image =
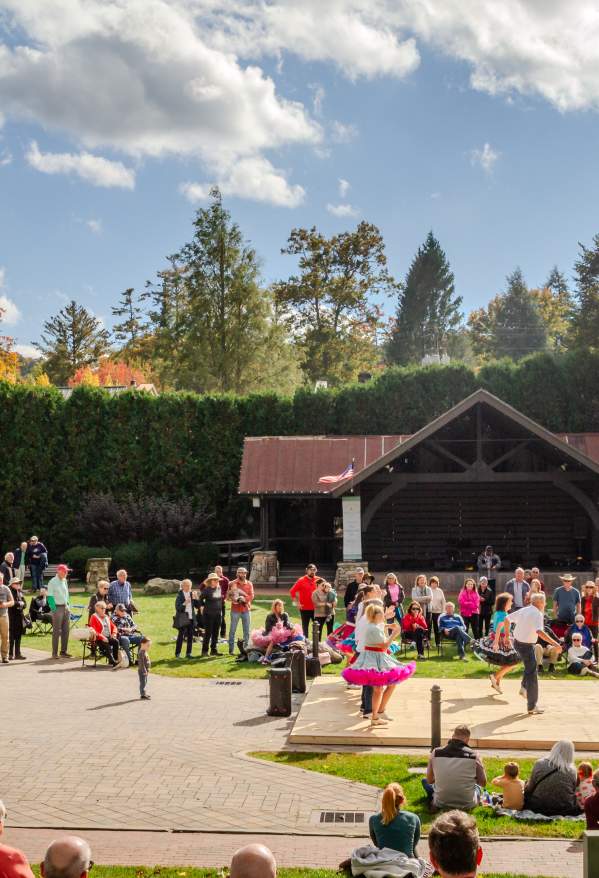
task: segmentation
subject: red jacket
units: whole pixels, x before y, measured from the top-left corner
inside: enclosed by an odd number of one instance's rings
[[[88,627],[91,627],[95,632],[98,639],[104,641],[108,641],[104,634],[103,621],[94,613],[89,620]],[[111,636],[116,637],[117,635],[117,629],[112,620],[107,617],[104,618],[108,618]]]
[[[419,614],[415,616],[411,613],[408,612],[403,616],[401,624],[403,633],[412,633],[417,628],[421,628],[426,631],[428,631],[428,627],[425,619],[423,615]]]
[[[298,595],[299,603],[300,610],[313,610],[314,607],[312,599],[312,595],[316,588],[316,577],[311,577],[304,575],[297,580],[290,590],[290,594],[293,599]]]
[[[19,850],[0,843],[0,875],[3,878],[34,878],[33,874],[25,854]]]

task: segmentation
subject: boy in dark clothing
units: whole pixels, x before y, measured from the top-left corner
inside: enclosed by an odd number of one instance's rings
[[[151,639],[144,635],[141,640],[138,655],[138,672],[140,692],[140,698],[143,700],[148,700],[152,697],[146,693],[146,689],[151,663],[148,650],[151,644]]]

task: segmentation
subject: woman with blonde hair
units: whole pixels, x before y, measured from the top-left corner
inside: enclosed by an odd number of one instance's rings
[[[260,649],[265,649],[265,655],[259,660],[263,663],[269,663],[274,647],[278,645],[286,645],[297,639],[303,639],[300,623],[292,624],[286,611],[282,599],[275,599],[272,603],[270,613],[266,616],[264,629],[252,632],[250,640],[252,645]]]
[[[383,588],[383,600],[385,608],[393,610],[393,618],[400,623],[403,615],[402,603],[405,598],[405,592],[395,573],[391,572],[385,576]]]
[[[374,845],[379,849],[388,848],[404,853],[409,858],[417,857],[417,845],[420,839],[421,825],[419,817],[413,812],[401,809],[406,805],[406,798],[402,786],[397,783],[389,783],[382,794],[381,812],[370,817],[369,822],[369,834]]]

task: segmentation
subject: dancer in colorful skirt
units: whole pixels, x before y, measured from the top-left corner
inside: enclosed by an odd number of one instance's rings
[[[520,658],[513,646],[510,634],[510,623],[508,615],[513,603],[513,597],[508,593],[503,593],[497,596],[495,603],[495,610],[491,622],[491,633],[486,637],[478,641],[474,649],[476,655],[494,665],[498,666],[498,670],[489,676],[492,688],[502,695],[501,681],[505,675],[517,667],[520,662]]]
[[[259,660],[263,663],[269,663],[271,654],[275,646],[285,646],[296,640],[303,640],[303,635],[301,625],[292,623],[284,609],[284,604],[282,600],[276,598],[271,605],[271,613],[266,617],[264,630],[254,630],[250,638],[253,645],[260,649],[266,649],[265,655]]]
[[[382,725],[386,722],[379,714],[384,713],[396,685],[414,674],[416,667],[416,663],[401,664],[389,655],[388,649],[401,631],[400,626],[394,624],[389,627],[390,637],[385,636],[385,614],[381,605],[371,604],[365,609],[367,624],[364,634],[364,648],[353,665],[344,669],[342,675],[348,683],[373,687],[371,728]]]

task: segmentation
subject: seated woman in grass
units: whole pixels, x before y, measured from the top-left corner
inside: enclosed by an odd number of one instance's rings
[[[560,740],[554,745],[548,756],[537,759],[525,788],[525,807],[535,812],[549,816],[563,816],[580,814],[580,807],[576,801],[577,771],[574,761],[575,749],[572,741]]]
[[[403,853],[408,857],[412,858],[418,856],[416,848],[420,838],[421,824],[419,817],[412,812],[401,808],[406,804],[406,798],[402,786],[397,783],[389,783],[382,794],[381,812],[370,817],[369,822],[369,833],[373,843],[378,849],[389,848]]]
[[[252,632],[251,639],[252,644],[260,649],[266,649],[265,655],[259,660],[263,663],[270,663],[270,657],[275,646],[286,645],[295,640],[303,639],[302,630],[299,624],[293,624],[285,610],[283,600],[275,599],[271,606],[271,611],[266,617],[264,629]]]

